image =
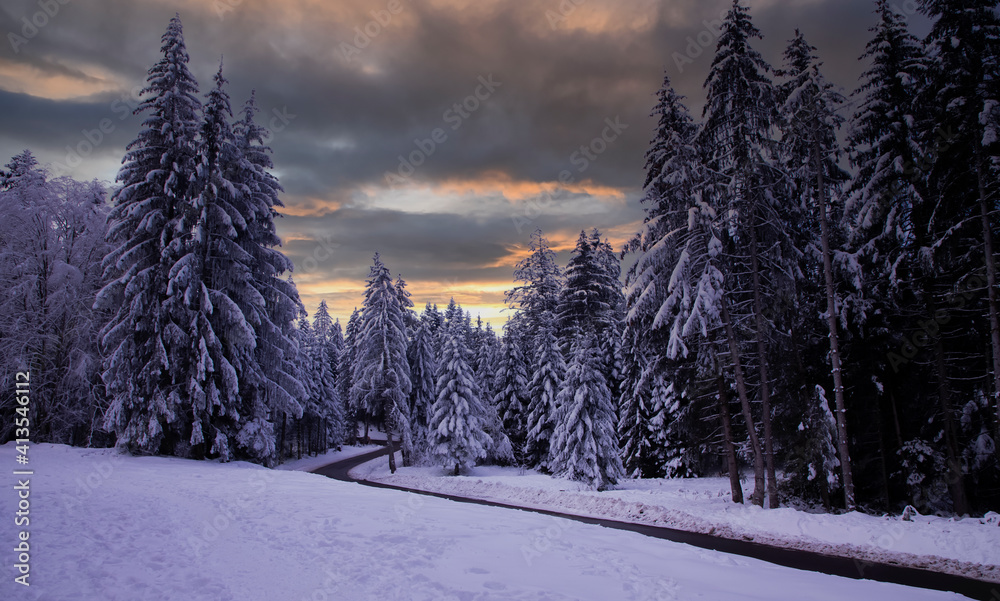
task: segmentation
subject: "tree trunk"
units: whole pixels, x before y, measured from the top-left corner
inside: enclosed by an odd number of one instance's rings
[[[390,473],[394,474],[396,470],[396,466],[395,453],[396,451],[393,439],[392,429],[387,423],[386,427],[387,443],[389,450],[389,463]]]
[[[991,334],[993,378],[993,395],[996,406],[996,433],[994,440],[1000,442],[1000,318],[998,314],[997,283],[996,268],[994,259],[991,227],[987,202],[980,150],[977,144],[977,173],[979,201],[984,240],[985,264],[988,293],[988,303]],[[996,444],[997,457],[1000,458],[1000,444]]]
[[[296,433],[296,446],[297,458],[300,459],[302,458],[302,419],[297,420]]]
[[[760,382],[760,391],[762,406],[762,418],[766,467],[766,485],[769,508],[779,508],[779,501],[774,463],[773,442],[771,423],[769,376],[767,366],[767,345],[764,327],[763,304],[761,293],[760,271],[757,251],[756,228],[750,231],[750,248],[754,306],[754,313],[757,349],[759,354],[758,367]]]
[[[723,296],[720,306],[729,348],[730,356],[742,409],[754,458],[755,488],[751,496],[751,502],[763,508],[763,498],[765,487],[765,473],[764,460],[751,411],[734,328],[732,324],[728,310],[727,299]]]
[[[851,512],[856,506],[852,466],[849,451],[849,443],[846,420],[846,409],[837,323],[836,301],[830,243],[830,231],[827,213],[827,203],[824,173],[820,159],[818,142],[814,142],[813,152],[817,178],[818,213],[821,229],[821,241],[827,302],[827,322],[829,334],[831,368],[834,384],[835,410],[838,439],[837,443],[840,459],[846,509]]]
[[[280,461],[284,458],[285,454],[286,434],[286,430],[287,416],[283,411],[281,415],[282,416],[281,425],[280,436],[278,448],[279,460]]]
[[[725,451],[731,488],[731,497],[733,502],[742,504],[744,501],[733,440],[728,390],[720,368],[717,378],[719,397],[719,407],[723,430]]]
[[[362,441],[363,445],[367,445],[371,443],[369,433],[370,422],[366,414],[364,421],[364,435]]]
[[[952,497],[955,513],[961,516],[969,513],[969,507],[964,484],[964,476],[956,436],[950,400],[950,388],[948,384],[943,342],[940,335],[935,343],[935,368],[937,373],[939,402],[944,422],[945,445],[946,451],[946,471],[945,475],[948,487]]]

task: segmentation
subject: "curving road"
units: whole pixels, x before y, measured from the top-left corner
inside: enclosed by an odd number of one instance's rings
[[[388,449],[380,449],[323,466],[310,471],[340,481],[353,482],[372,487],[410,492],[465,503],[528,511],[610,528],[635,532],[643,535],[692,545],[698,547],[753,558],[788,567],[856,579],[865,579],[937,590],[956,592],[974,599],[986,601],[1000,601],[1000,584],[992,583],[959,576],[888,564],[876,563],[800,550],[794,550],[747,541],[731,539],[667,528],[569,514],[441,493],[431,492],[353,478],[349,474],[350,470],[364,463],[388,453]]]

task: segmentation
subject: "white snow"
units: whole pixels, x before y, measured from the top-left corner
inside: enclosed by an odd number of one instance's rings
[[[363,464],[351,472],[355,477],[407,487],[508,503],[528,507],[556,510],[564,513],[655,525],[850,557],[866,561],[888,562],[947,572],[1000,582],[1000,527],[995,520],[942,518],[933,516],[914,516],[911,521],[903,521],[897,516],[873,516],[856,512],[844,514],[809,513],[791,508],[767,509],[731,503],[728,478],[624,480],[612,490],[602,492],[592,491],[578,483],[516,468],[480,466],[457,478],[439,467],[405,467],[390,476],[385,458]],[[743,482],[746,496],[754,484]]]
[[[225,464],[156,457],[120,457],[111,452],[37,443],[31,447],[31,587],[13,583],[10,543],[15,538],[13,520],[2,519],[6,574],[0,587],[0,599],[123,600],[292,601],[334,599],[354,600],[604,600],[757,599],[775,601],[866,599],[921,601],[965,598],[955,594],[827,576],[527,512],[486,507],[339,482],[309,473],[272,470],[240,462]],[[16,501],[9,487],[0,504],[5,515],[12,517]],[[15,465],[13,443],[0,447],[0,464]]]

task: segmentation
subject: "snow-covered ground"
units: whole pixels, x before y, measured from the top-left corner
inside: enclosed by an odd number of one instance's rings
[[[987,519],[955,519],[916,515],[911,521],[903,521],[897,516],[873,516],[855,512],[840,515],[809,513],[786,507],[773,510],[731,503],[727,478],[632,480],[621,482],[615,490],[600,492],[588,490],[578,483],[520,469],[483,466],[474,468],[469,474],[456,477],[441,468],[415,467],[400,469],[390,476],[385,458],[356,467],[351,476],[412,488],[503,502],[523,506],[556,510],[565,513],[656,525],[838,555],[869,561],[887,562],[947,572],[1000,582],[1000,516],[993,514]],[[752,488],[752,482],[743,484],[747,495]]]
[[[618,600],[757,599],[775,601],[866,599],[919,601],[965,598],[958,595],[800,571],[624,532],[521,511],[484,507],[331,480],[314,474],[267,469],[244,463],[223,464],[154,457],[120,457],[108,451],[39,444],[31,446],[30,588],[13,583],[12,550],[17,530],[9,517],[0,520],[6,576],[0,585],[0,599],[245,601],[356,600]],[[14,515],[16,500],[10,485],[0,499],[4,516]],[[0,463],[13,467],[15,449],[11,443],[0,447]]]

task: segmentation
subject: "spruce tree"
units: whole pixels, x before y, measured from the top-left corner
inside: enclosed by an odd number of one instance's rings
[[[438,395],[431,409],[430,427],[431,435],[431,453],[435,460],[447,467],[454,466],[454,474],[458,475],[463,467],[471,467],[480,459],[486,456],[492,442],[486,432],[486,425],[482,418],[480,392],[467,359],[468,353],[461,319],[452,319],[442,333],[442,353],[437,382]]]
[[[140,92],[146,96],[134,113],[146,115],[141,133],[128,146],[117,180],[121,185],[113,195],[107,239],[113,249],[103,261],[107,284],[98,296],[94,307],[111,315],[101,334],[101,344],[105,351],[104,378],[110,401],[104,424],[117,434],[118,444],[140,453],[172,452],[183,435],[183,416],[191,412],[174,366],[183,362],[190,344],[187,319],[178,320],[166,308],[168,274],[181,254],[182,221],[190,195],[189,187],[195,172],[200,103],[196,96],[199,88],[187,65],[189,60],[179,16],[174,16],[162,38],[162,59],[148,71],[147,86]]]
[[[540,316],[540,328],[535,337],[536,353],[534,367],[528,389],[530,400],[527,409],[525,460],[528,467],[549,470],[550,448],[550,440],[556,424],[557,394],[561,388],[566,371],[566,367],[556,334],[555,318],[547,311]]]
[[[547,465],[553,474],[586,483],[597,490],[603,490],[623,477],[623,470],[618,453],[618,440],[616,435],[614,409],[609,391],[601,371],[601,363],[591,334],[581,336],[573,346],[573,358],[569,364],[563,384],[558,394],[555,427],[551,437],[550,456]]]
[[[837,442],[847,510],[853,510],[856,504],[847,427],[846,405],[838,324],[840,314],[833,266],[834,244],[843,240],[834,230],[840,213],[831,206],[839,194],[841,183],[848,179],[848,175],[839,167],[840,149],[837,132],[844,119],[837,112],[845,99],[823,76],[813,48],[798,31],[785,52],[787,82],[782,85],[784,135],[782,141],[788,161],[787,169],[794,179],[801,201],[819,223],[820,250],[826,305],[826,320],[830,350],[830,366],[834,387],[837,430]],[[815,236],[815,229],[800,223],[800,231],[809,231]]]
[[[169,271],[165,307],[188,334],[187,351],[173,363],[176,377],[189,408],[190,433],[188,443],[200,454],[212,454],[228,461],[246,417],[263,418],[264,431],[251,432],[249,453],[258,461],[273,456],[273,434],[268,428],[266,409],[256,416],[244,414],[240,392],[241,382],[256,380],[259,376],[254,354],[256,335],[243,313],[260,299],[253,285],[249,257],[241,253],[235,238],[247,226],[238,193],[225,167],[239,159],[228,119],[232,116],[221,67],[214,77],[215,85],[208,95],[198,148],[198,161],[190,192],[189,202],[185,203],[180,222],[183,234],[177,238],[178,258]]]
[[[526,331],[538,332],[543,314],[547,312],[555,315],[558,309],[560,294],[564,279],[562,272],[555,260],[555,254],[551,249],[548,242],[543,236],[541,230],[537,230],[532,234],[529,246],[530,254],[515,266],[514,280],[520,284],[505,293],[505,301],[511,308],[518,311],[514,319],[525,322]]]
[[[771,356],[769,350],[773,343],[775,325],[780,325],[787,306],[775,293],[788,287],[784,280],[792,272],[789,262],[796,253],[790,246],[792,223],[779,164],[774,132],[777,118],[776,93],[769,76],[770,67],[759,53],[750,46],[751,39],[762,38],[759,30],[752,24],[748,9],[735,0],[726,17],[709,74],[705,82],[707,97],[698,144],[703,151],[709,168],[723,180],[718,207],[727,220],[726,227],[719,230],[727,257],[725,273],[727,296],[745,291],[746,302],[733,302],[733,308],[747,307],[747,319],[736,320],[751,327],[737,339],[733,336],[730,342],[731,359],[739,342],[752,341],[746,350],[756,354],[757,376],[756,388],[760,398],[767,494],[770,508],[778,507],[771,400]],[[754,490],[754,502],[759,502],[764,491]],[[723,316],[723,321],[733,326],[733,320]],[[724,301],[721,308],[728,314],[729,308]],[[741,403],[746,392],[740,391]]]
[[[357,403],[358,398],[352,396],[351,391],[353,383],[353,372],[355,364],[357,342],[359,337],[358,330],[360,323],[360,311],[355,307],[346,326],[344,340],[344,348],[338,360],[338,369],[339,379],[338,386],[341,397],[346,404],[346,411],[349,430],[349,440],[354,440],[357,434],[358,422],[364,419],[365,423],[364,444],[368,443],[368,416]]]
[[[259,297],[245,307],[244,314],[256,335],[254,357],[259,369],[258,378],[241,382],[241,393],[253,416],[246,427],[246,433],[266,430],[262,410],[270,410],[272,422],[280,417],[283,424],[287,416],[299,417],[302,410],[299,403],[305,391],[298,381],[296,347],[293,337],[294,325],[302,305],[292,280],[283,276],[292,272],[293,264],[279,249],[281,241],[276,232],[275,221],[283,204],[278,195],[282,190],[277,178],[269,171],[275,167],[270,157],[271,150],[264,142],[271,136],[266,128],[256,123],[255,116],[258,111],[253,93],[240,111],[241,117],[233,126],[237,160],[226,167],[235,186],[246,227],[237,232],[236,243],[249,260],[252,283]]]
[[[376,252],[367,282],[360,320],[354,363],[351,394],[353,404],[371,415],[380,416],[385,424],[390,448],[390,470],[395,471],[393,433],[398,427],[405,446],[412,448],[409,427],[408,400],[411,389],[409,366],[407,360],[407,342],[405,313],[408,309],[403,306],[398,287],[393,283],[390,272]]]
[[[429,448],[431,407],[437,397],[436,381],[438,364],[434,349],[434,336],[428,323],[422,319],[416,328],[409,347],[409,361],[412,387],[410,397],[409,413],[413,436],[415,455],[414,462],[419,462]]]
[[[929,165],[928,193],[935,209],[926,222],[926,238],[918,236],[937,273],[925,281],[937,290],[926,290],[933,310],[944,303],[940,290],[954,291],[956,280],[967,279],[972,272],[985,273],[987,295],[979,314],[984,316],[990,332],[988,342],[991,358],[987,368],[990,378],[985,394],[994,398],[996,418],[995,436],[1000,440],[1000,317],[997,270],[993,238],[998,227],[996,197],[1000,183],[1000,172],[996,169],[1000,146],[991,127],[1000,99],[1000,82],[996,76],[1000,67],[1000,17],[997,0],[921,0],[921,11],[934,22],[925,42],[933,59],[921,99],[930,109],[922,138]],[[965,488],[970,475],[964,460],[956,408],[977,392],[962,390],[965,370],[981,371],[982,367],[965,366],[964,353],[955,351],[949,342],[962,334],[954,322],[945,325],[934,347],[938,387],[938,409],[943,421],[943,441],[949,473],[947,480],[955,512],[964,515],[972,508]],[[941,130],[962,142],[949,144],[946,152],[939,152]],[[990,476],[996,486],[996,468]]]
[[[503,429],[507,434],[511,442],[515,462],[519,465],[524,465],[524,448],[527,432],[527,407],[529,403],[527,365],[524,355],[519,331],[508,322],[507,331],[500,350],[499,366],[494,383],[495,394],[493,402],[502,421]]]

